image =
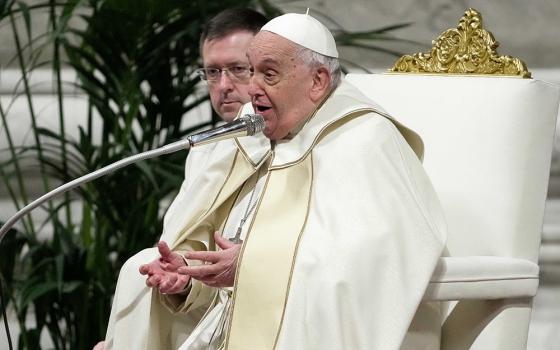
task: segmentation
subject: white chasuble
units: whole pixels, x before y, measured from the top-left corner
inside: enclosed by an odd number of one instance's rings
[[[445,244],[445,227],[438,201],[418,158],[422,154],[421,141],[414,133],[388,118],[379,106],[363,96],[350,84],[343,82],[291,140],[279,142],[273,148],[264,136],[227,140],[217,144],[203,169],[189,187],[176,198],[167,215],[163,237],[177,250],[214,249],[213,232],[222,228],[235,202],[235,197],[243,184],[263,163],[267,168],[266,180],[240,253],[224,347],[231,350],[399,349]],[[188,319],[200,319],[199,310],[206,311],[216,291],[195,281],[188,296],[181,298],[154,296],[149,317],[170,313],[161,304]],[[177,348],[177,343],[192,331],[186,328],[181,336],[171,320],[171,324],[159,317],[150,320],[149,349]]]

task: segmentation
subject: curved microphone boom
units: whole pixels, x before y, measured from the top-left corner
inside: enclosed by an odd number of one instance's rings
[[[24,207],[11,217],[6,222],[0,229],[0,244],[10,228],[22,217],[40,205],[58,195],[66,192],[76,187],[136,162],[187,149],[200,145],[216,142],[224,139],[245,136],[251,136],[264,130],[265,123],[263,117],[258,114],[247,114],[239,118],[222,126],[213,129],[188,136],[186,139],[174,142],[156,149],[140,153],[123,159],[78,178],[60,186],[35,200]]]
[[[260,114],[247,114],[220,127],[206,131],[201,132],[187,137],[192,147],[215,142],[229,138],[245,136],[250,136],[263,131],[265,126],[264,119]]]

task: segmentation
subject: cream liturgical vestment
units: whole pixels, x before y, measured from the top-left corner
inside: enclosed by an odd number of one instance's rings
[[[417,136],[385,115],[381,108],[348,83],[343,82],[292,139],[274,143],[262,136],[225,140],[205,150],[205,165],[175,199],[166,216],[163,238],[178,251],[216,249],[211,235],[225,225],[242,185],[262,167],[266,167],[264,184],[241,250],[225,334],[225,347],[230,350],[301,349],[399,349],[423,295],[445,242],[446,232],[439,203],[418,158],[422,145]],[[121,273],[113,308],[107,340],[115,349],[131,348],[166,349],[178,348],[205,312],[217,290],[193,280],[189,294],[183,297],[158,295]],[[141,329],[148,329],[147,339],[142,339]]]

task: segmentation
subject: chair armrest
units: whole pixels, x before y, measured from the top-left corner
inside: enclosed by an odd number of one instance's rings
[[[539,266],[529,260],[504,257],[482,256],[472,256],[470,257],[446,257],[440,258],[423,298],[424,301],[442,301],[472,299],[490,300],[495,299],[532,297],[536,294],[539,281]]]

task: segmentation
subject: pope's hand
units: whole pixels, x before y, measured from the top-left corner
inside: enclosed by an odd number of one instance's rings
[[[191,265],[182,267],[178,269],[178,273],[187,275],[211,287],[230,287],[234,284],[237,262],[239,254],[241,248],[241,244],[235,244],[224,238],[217,232],[214,236],[216,244],[222,249],[219,251],[191,251],[186,254],[186,259],[200,260],[205,264],[196,266]]]
[[[152,288],[157,287],[161,293],[168,294],[175,294],[184,291],[189,281],[190,277],[187,275],[178,273],[178,269],[186,265],[180,254],[171,251],[164,240],[158,243],[158,249],[161,257],[147,264],[141,265],[139,269],[140,273],[147,276],[146,285]]]

